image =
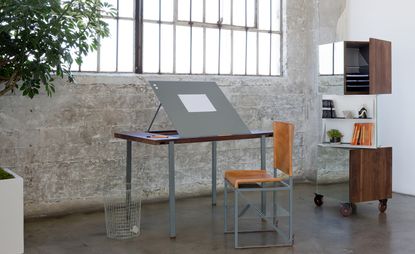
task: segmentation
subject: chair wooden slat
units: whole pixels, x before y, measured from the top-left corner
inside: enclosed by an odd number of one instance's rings
[[[286,174],[292,177],[292,154],[293,146],[294,126],[293,124],[284,122],[273,122],[274,138],[274,168],[280,170]]]

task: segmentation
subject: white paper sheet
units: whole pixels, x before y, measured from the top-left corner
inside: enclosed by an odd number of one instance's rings
[[[216,108],[213,105],[209,99],[206,94],[178,94],[179,97],[188,112],[216,112]]]

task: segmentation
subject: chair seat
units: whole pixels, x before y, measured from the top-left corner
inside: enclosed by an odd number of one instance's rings
[[[243,184],[254,183],[276,182],[279,182],[283,180],[282,178],[276,178],[271,175],[264,170],[228,170],[226,171],[225,172],[225,179],[235,188],[239,188],[239,185]]]

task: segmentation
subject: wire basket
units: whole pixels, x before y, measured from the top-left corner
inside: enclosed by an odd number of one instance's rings
[[[140,234],[141,201],[140,192],[135,189],[133,190],[130,185],[125,185],[121,187],[119,186],[116,188],[107,186],[104,192],[104,198],[105,216],[107,236],[108,238],[117,239],[127,239],[139,236]]]

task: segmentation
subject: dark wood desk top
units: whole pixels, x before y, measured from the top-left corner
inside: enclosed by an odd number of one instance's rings
[[[174,143],[193,143],[214,141],[237,140],[259,138],[263,135],[266,137],[273,137],[273,131],[260,131],[256,130],[251,132],[251,134],[224,135],[218,136],[201,137],[187,138],[183,138],[179,137],[177,131],[162,131],[140,132],[114,133],[114,137],[127,140],[155,145],[160,145],[167,144],[171,141],[174,141]]]

